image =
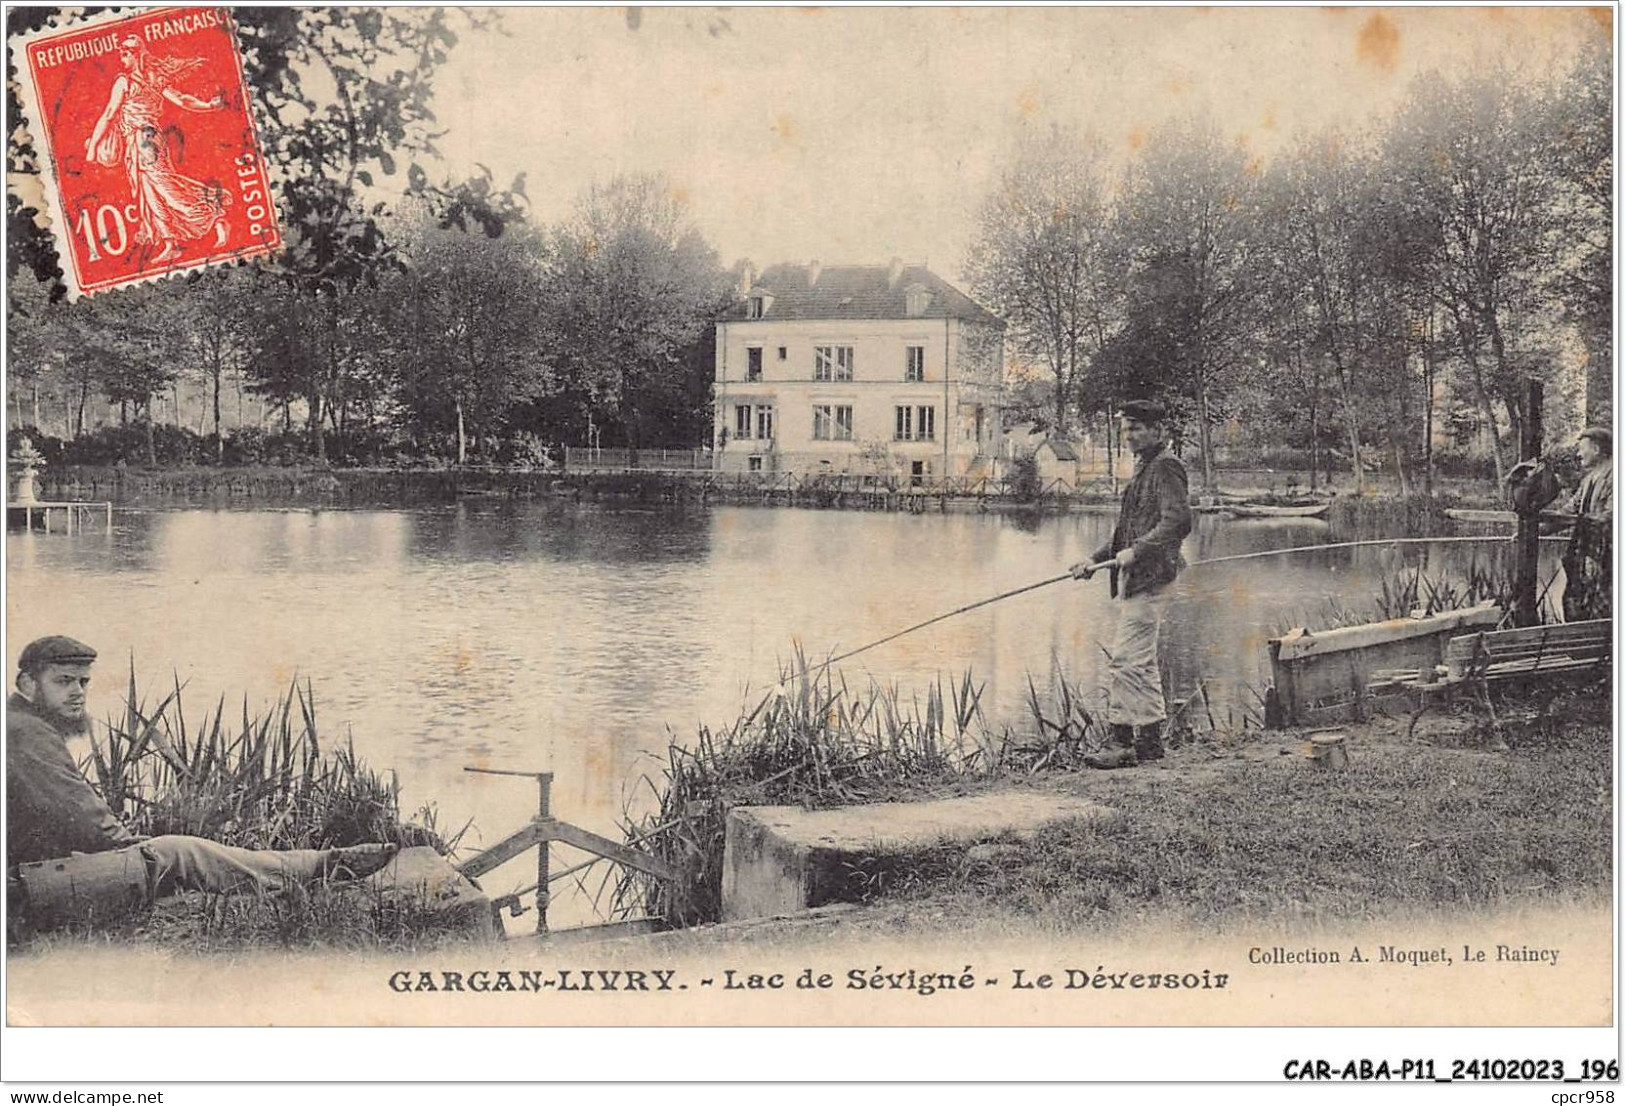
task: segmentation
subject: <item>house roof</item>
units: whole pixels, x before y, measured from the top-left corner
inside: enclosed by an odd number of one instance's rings
[[[890,281],[890,266],[823,266],[815,284],[809,285],[810,265],[782,264],[769,267],[755,281],[750,294],[769,293],[773,298],[765,317],[774,320],[953,318],[1003,327],[1004,321],[923,266],[905,266],[896,282]],[[907,292],[915,286],[931,294],[923,313],[911,316],[906,309]],[[743,299],[722,314],[725,320],[745,320],[749,316]]]
[[[1041,449],[1047,445],[1058,460],[1070,462],[1079,460],[1079,456],[1072,444],[1063,439],[1050,437],[1045,439],[1037,448]]]

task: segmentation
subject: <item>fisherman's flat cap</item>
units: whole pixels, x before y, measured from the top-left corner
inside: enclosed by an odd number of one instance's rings
[[[28,670],[51,664],[88,664],[96,660],[97,654],[93,648],[72,638],[61,635],[51,635],[34,640],[24,647],[18,661],[19,670]]]
[[[1609,429],[1601,427],[1588,427],[1581,432],[1578,437],[1582,440],[1589,439],[1595,442],[1601,451],[1611,456],[1613,451],[1613,438],[1612,433]]]
[[[1165,421],[1167,417],[1167,410],[1161,403],[1150,400],[1131,400],[1121,405],[1120,415],[1125,418],[1148,424],[1156,424]]]

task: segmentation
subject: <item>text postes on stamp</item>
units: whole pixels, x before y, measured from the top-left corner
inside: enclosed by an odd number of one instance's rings
[[[202,266],[269,253],[281,248],[281,236],[255,129],[233,25],[224,8],[168,8],[102,18],[21,36],[10,44],[28,128],[37,150],[52,229],[70,295],[92,294]]]

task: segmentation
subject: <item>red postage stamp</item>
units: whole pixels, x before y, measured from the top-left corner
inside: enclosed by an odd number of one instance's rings
[[[271,253],[282,245],[264,159],[257,138],[235,32],[229,13],[219,8],[166,8],[111,16],[21,36],[10,44],[27,126],[39,158],[45,204],[70,295],[91,294],[208,265]]]

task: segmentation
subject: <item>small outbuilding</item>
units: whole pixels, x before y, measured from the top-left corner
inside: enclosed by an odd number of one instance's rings
[[[1035,449],[1034,458],[1040,482],[1046,487],[1058,479],[1063,481],[1070,487],[1077,487],[1080,476],[1080,456],[1073,444],[1065,439],[1048,437]]]

